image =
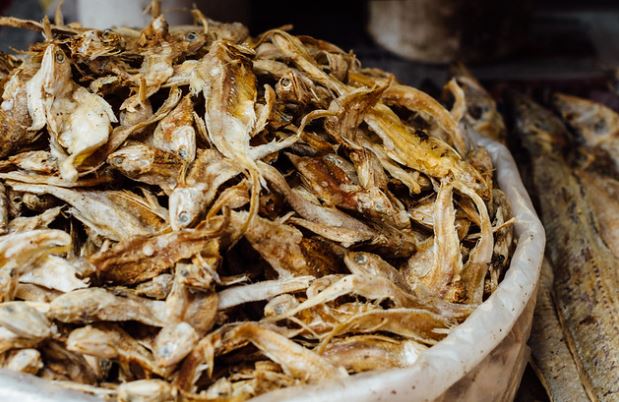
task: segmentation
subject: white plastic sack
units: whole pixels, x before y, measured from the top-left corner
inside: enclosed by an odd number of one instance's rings
[[[512,401],[525,367],[528,351],[526,344],[530,331],[537,286],[545,243],[544,231],[521,181],[517,168],[508,150],[496,142],[483,138],[476,138],[477,142],[487,148],[491,155],[496,169],[499,186],[506,193],[516,220],[515,231],[518,244],[506,275],[496,291],[459,326],[440,342],[421,354],[412,367],[359,374],[340,381],[332,381],[312,386],[289,388],[267,393],[252,400],[256,402],[275,402],[284,401],[305,402],[352,401],[356,402],[385,401],[393,402],[448,401],[474,402],[489,401]],[[0,401],[40,402],[65,401],[92,401],[93,397],[63,390],[52,384],[32,376],[10,373],[0,368]]]

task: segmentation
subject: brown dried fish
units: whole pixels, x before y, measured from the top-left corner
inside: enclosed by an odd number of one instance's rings
[[[582,189],[563,157],[562,146],[566,140],[566,129],[559,119],[551,113],[524,96],[517,96],[513,101],[518,133],[531,158],[533,185],[538,191],[542,220],[545,224],[549,257],[554,267],[558,268],[555,273],[554,289],[558,314],[570,350],[575,357],[583,385],[591,400],[612,401],[618,393],[619,373],[615,368],[619,347],[617,335],[619,302],[616,290],[619,285],[616,258],[603,242],[597,231],[598,224],[582,194]]]
[[[363,371],[413,365],[421,352],[440,341],[497,287],[513,250],[512,218],[506,196],[496,188],[492,159],[484,149],[471,147],[468,134],[498,132],[502,121],[491,98],[476,83],[460,76],[446,87],[454,96],[452,111],[423,91],[398,83],[392,75],[377,69],[363,69],[354,54],[317,38],[291,35],[284,26],[253,38],[242,24],[214,22],[193,8],[194,25],[169,26],[159,0],[150,1],[150,22],[141,29],[123,27],[101,30],[65,24],[58,6],[54,24],[0,17],[0,24],[40,31],[46,41],[33,44],[23,58],[0,54],[0,365],[39,376],[75,390],[118,400],[242,401],[281,388],[341,378]]]

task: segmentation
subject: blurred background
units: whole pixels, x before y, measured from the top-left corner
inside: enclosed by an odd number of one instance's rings
[[[482,81],[550,81],[569,85],[569,81],[598,80],[619,64],[619,1],[613,0],[401,0],[333,1],[317,0],[296,2],[268,0],[164,0],[162,5],[172,23],[191,21],[186,9],[196,2],[210,18],[228,21],[240,21],[248,25],[253,35],[283,24],[293,24],[295,33],[307,34],[328,40],[347,50],[352,48],[365,65],[380,67],[395,73],[402,82],[418,86],[441,86],[449,76],[446,62],[458,59],[467,62]],[[66,21],[79,21],[87,26],[106,27],[110,25],[139,25],[148,18],[141,12],[149,0],[65,0],[64,8]],[[53,14],[54,0],[0,0],[0,14],[40,20],[44,13]],[[0,31],[0,50],[6,51],[13,47],[21,50],[40,37],[37,33],[3,27]]]

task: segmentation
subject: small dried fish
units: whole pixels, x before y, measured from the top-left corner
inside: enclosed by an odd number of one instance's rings
[[[244,25],[214,22],[193,8],[194,25],[169,26],[159,0],[149,2],[150,22],[142,29],[122,27],[100,30],[65,23],[58,6],[54,24],[0,17],[0,24],[43,32],[44,42],[33,44],[23,57],[0,54],[0,364],[104,399],[162,401],[242,401],[282,388],[343,378],[352,373],[414,365],[420,353],[440,341],[498,287],[513,250],[513,221],[506,196],[497,188],[489,152],[473,147],[467,135],[505,132],[494,102],[477,83],[461,74],[445,88],[455,97],[451,110],[421,90],[401,84],[385,71],[364,68],[353,54],[323,40],[289,34],[286,26],[252,38]],[[607,232],[611,233],[612,219],[606,214]],[[583,175],[594,171],[583,165]]]
[[[152,145],[160,150],[173,153],[187,163],[191,162],[195,159],[196,153],[196,134],[193,125],[193,104],[190,95],[186,95],[170,113],[160,121],[154,132],[151,141]]]
[[[108,156],[107,162],[124,175],[131,179],[148,184],[159,186],[168,194],[172,192],[176,186],[182,167],[182,159],[175,154],[142,144],[132,144],[122,148]]]
[[[159,327],[163,326],[166,319],[165,314],[164,302],[135,297],[123,297],[117,296],[101,288],[76,289],[54,299],[50,305],[49,316],[61,322],[74,323],[91,323],[97,321],[137,321],[145,324]]]
[[[137,236],[142,236],[155,233],[163,228],[164,223],[160,216],[150,207],[144,199],[128,191],[78,191],[52,186],[11,183],[11,187],[16,191],[28,192],[38,194],[49,194],[66,202],[72,206],[70,213],[85,224],[92,230],[102,236],[117,241]]]
[[[244,303],[263,300],[267,300],[281,294],[287,294],[296,292],[307,289],[314,277],[310,276],[297,277],[259,282],[254,284],[227,288],[219,293],[219,300],[218,309],[227,309]]]
[[[22,349],[11,352],[4,363],[4,367],[10,370],[32,374],[36,374],[43,366],[40,352],[38,350],[29,348],[30,349]]]
[[[135,237],[130,240],[119,243],[108,250],[101,251],[89,257],[89,262],[95,266],[100,276],[107,281],[134,284],[150,279],[162,273],[174,265],[178,261],[189,258],[197,254],[222,233],[221,226],[211,229],[186,229],[178,232],[164,233],[159,235],[142,237]]]
[[[419,354],[426,349],[424,346],[413,341],[395,342],[390,338],[371,335],[362,335],[360,336],[352,336],[329,344],[321,354],[328,360],[336,365],[344,367],[350,372],[356,373],[371,370],[378,368],[384,369],[410,366],[416,361]]]

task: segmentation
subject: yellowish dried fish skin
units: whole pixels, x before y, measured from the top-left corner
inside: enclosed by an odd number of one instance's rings
[[[477,193],[464,185],[457,183],[456,187],[458,191],[467,196],[473,201],[479,215],[480,237],[475,246],[471,249],[466,263],[459,274],[456,274],[454,282],[449,292],[450,294],[449,300],[456,302],[460,302],[472,304],[481,304],[483,295],[484,285],[484,279],[489,269],[493,254],[494,239],[489,214],[485,203]]]
[[[410,227],[410,222],[406,213],[398,204],[394,204],[388,196],[380,189],[375,187],[368,189],[362,188],[358,183],[358,177],[352,177],[342,168],[345,163],[343,159],[334,154],[328,154],[317,158],[307,157],[301,157],[291,154],[286,154],[293,163],[315,195],[319,197],[324,204],[331,207],[337,207],[355,211],[380,221],[388,222],[399,229]]]
[[[234,335],[232,336],[246,339],[252,343],[274,361],[281,365],[284,371],[291,376],[310,382],[316,382],[323,379],[330,378],[342,378],[347,377],[346,369],[333,365],[325,359],[279,334],[263,327],[257,323],[247,322],[241,324],[233,330]]]
[[[170,152],[178,156],[187,163],[191,162],[195,159],[196,153],[196,134],[193,125],[193,103],[191,99],[191,95],[186,95],[170,113],[160,121],[154,132],[150,141],[153,146],[163,151]]]
[[[290,188],[285,179],[276,169],[265,163],[259,163],[260,170],[275,190],[283,194],[292,207],[297,213],[308,221],[303,226],[331,240],[349,243],[361,242],[372,239],[375,234],[369,227],[360,221],[334,208],[326,208],[307,199],[298,192]],[[303,223],[301,220],[297,219],[293,222],[299,223]]]
[[[563,331],[558,318],[552,298],[553,274],[553,269],[548,260],[544,259],[541,272],[540,283],[529,344],[532,349],[532,366],[553,402],[571,401],[578,402],[590,402],[589,398],[579,379],[579,371],[565,341]]]
[[[616,291],[619,285],[619,277],[616,269],[617,259],[605,245],[596,230],[597,223],[582,194],[582,190],[571,170],[563,158],[562,146],[565,142],[566,129],[558,118],[526,97],[514,95],[512,102],[516,117],[516,129],[531,158],[533,185],[538,191],[542,221],[545,225],[547,238],[547,252],[554,267],[559,267],[555,273],[554,290],[558,314],[570,349],[575,358],[585,390],[592,400],[611,401],[618,395],[619,373],[616,369],[619,347],[619,339],[616,335],[619,324],[619,297]]]
[[[74,89],[74,85],[71,79],[70,63],[62,50],[56,45],[52,43],[47,46],[44,52],[40,68],[26,84],[26,92],[28,100],[28,108],[32,123],[28,130],[33,131],[37,131],[43,128],[47,123],[47,115],[50,113],[52,105],[56,96],[64,97]]]
[[[12,219],[9,224],[9,233],[27,232],[29,231],[41,229],[47,229],[50,224],[60,215],[63,207],[59,206],[54,208],[49,209],[42,213],[41,214],[29,217],[20,216]]]
[[[62,294],[61,292],[52,290],[46,288],[31,284],[26,284],[18,283],[15,290],[15,299],[20,300],[39,303],[49,303],[55,298]]]
[[[140,133],[146,128],[152,124],[161,120],[176,106],[181,99],[182,95],[182,91],[178,88],[172,87],[169,92],[168,96],[159,109],[153,114],[149,103],[144,106],[142,101],[133,111],[129,110],[125,112],[126,119],[123,123],[113,129],[108,142],[105,147],[93,155],[93,159],[100,162],[104,161],[110,153],[119,148],[129,137]]]
[[[26,145],[31,143],[39,137],[39,133],[35,131],[29,131],[28,128],[32,123],[29,112],[27,90],[26,84],[38,70],[39,64],[30,60],[26,60],[12,72],[4,86],[2,94],[2,102],[0,106],[0,158],[3,158],[18,150],[21,146]]]
[[[90,325],[73,330],[69,335],[66,344],[69,351],[95,356],[107,359],[118,360],[123,371],[129,371],[129,363],[134,363],[138,365],[149,372],[162,373],[157,369],[152,354],[143,346],[119,327],[110,325]]]
[[[413,87],[399,84],[393,84],[388,87],[383,96],[383,101],[390,106],[396,105],[420,114],[436,125],[443,134],[440,138],[455,148],[461,156],[466,155],[468,148],[467,139],[463,134],[457,123],[443,106],[437,101],[429,95],[422,91]]]
[[[165,310],[163,302],[136,297],[124,297],[116,296],[101,288],[88,288],[71,291],[54,299],[50,305],[49,316],[58,321],[69,323],[91,323],[97,321],[138,321],[150,326],[163,327],[165,320]]]
[[[8,197],[7,190],[4,184],[0,182],[0,235],[6,233],[9,229],[10,220],[9,219],[9,202]]]
[[[159,300],[165,299],[169,293],[172,286],[173,275],[165,273],[157,276],[146,282],[141,283],[136,286],[135,290],[137,295]]]
[[[182,167],[182,159],[173,153],[165,151],[143,144],[130,144],[110,154],[107,160],[108,164],[129,178],[144,183],[161,187],[168,194],[172,192],[176,186]]]
[[[378,104],[365,117],[365,121],[371,129],[375,133],[381,138],[387,154],[396,161],[430,176],[438,178],[444,178],[450,175],[456,180],[460,181],[479,192],[484,198],[489,198],[489,190],[481,175],[472,165],[461,159],[457,152],[440,140],[433,137],[426,137],[420,133],[413,133],[409,127],[403,124],[397,115],[385,105]]]
[[[350,333],[373,333],[379,331],[393,334],[427,344],[431,345],[437,342],[445,336],[445,330],[451,328],[455,322],[440,315],[427,310],[414,308],[391,308],[387,310],[378,309],[359,312],[348,317],[342,322],[335,326],[324,338],[319,348],[323,350],[332,338]]]
[[[48,338],[52,333],[52,325],[45,315],[27,302],[18,301],[0,303],[0,326],[19,337],[36,340],[42,340]]]
[[[254,219],[252,224],[244,235],[250,244],[271,266],[278,274],[280,279],[288,278],[292,276],[300,276],[312,274],[312,270],[304,255],[300,245],[303,236],[299,230],[291,226],[281,223],[274,222],[257,216]],[[239,228],[247,218],[247,213],[240,212],[233,215],[233,222],[238,221]]]
[[[424,272],[418,279],[422,283],[430,290],[437,293],[441,297],[447,297],[447,293],[454,278],[461,273],[463,268],[462,257],[460,249],[460,240],[455,225],[455,212],[453,200],[453,184],[447,181],[442,182],[438,191],[433,213],[434,229],[433,263],[428,272]]]
[[[406,291],[410,291],[410,288],[401,272],[377,255],[372,253],[364,252],[347,251],[344,257],[344,262],[349,270],[352,274],[364,275],[370,277],[383,277],[391,281]]]

